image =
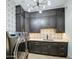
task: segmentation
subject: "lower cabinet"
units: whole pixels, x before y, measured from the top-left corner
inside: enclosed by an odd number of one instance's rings
[[[28,49],[30,53],[34,53],[48,55],[55,56],[66,57],[67,55],[67,49],[68,43],[66,42],[49,42],[35,41],[28,41]]]

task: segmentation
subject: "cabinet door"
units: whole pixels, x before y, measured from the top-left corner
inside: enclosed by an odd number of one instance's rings
[[[52,28],[56,27],[55,24],[56,23],[55,20],[56,22],[55,16],[48,16],[40,18],[41,29],[42,28]]]
[[[40,17],[40,22],[41,28],[47,28],[48,24],[48,19],[46,17],[42,17],[41,19]]]
[[[66,57],[67,55],[67,45],[68,47],[67,43],[59,43],[58,47],[59,51],[58,49],[58,55],[61,56]]]
[[[16,31],[19,32],[24,32],[25,30],[25,20],[23,16],[24,15],[18,15],[17,13],[16,18]]]
[[[61,33],[65,32],[65,22],[64,15],[65,17],[64,13],[64,9],[63,8],[61,9],[57,9],[56,14],[57,12],[56,24],[57,31],[55,32]]]
[[[40,19],[35,18],[31,18],[30,21],[30,32],[38,32],[39,34],[40,30]]]
[[[21,32],[21,15],[16,15],[16,30],[17,32]]]
[[[25,19],[23,15],[21,15],[21,31],[24,32],[25,32]]]
[[[39,43],[40,42],[28,42],[30,43],[29,47],[30,45],[29,50],[29,52],[34,53],[41,53],[41,47]]]
[[[47,45],[48,47],[48,43],[46,42],[41,42],[41,54],[48,54],[47,50],[48,51]]]
[[[48,20],[48,24],[47,22],[48,26],[46,27],[51,28],[55,28],[56,26],[55,27],[56,21],[56,16],[54,14],[53,16],[49,16]]]
[[[39,45],[32,45],[31,48],[32,49],[31,52],[36,53],[41,53],[41,46]]]
[[[51,55],[56,55],[57,57],[58,53],[58,44],[56,43],[49,43],[48,46],[48,54]]]

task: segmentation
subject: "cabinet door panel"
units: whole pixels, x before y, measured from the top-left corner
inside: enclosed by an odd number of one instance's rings
[[[58,53],[58,44],[56,43],[49,43],[48,48],[48,54],[53,55],[57,55]]]
[[[16,15],[16,31],[19,31],[20,33],[21,29],[21,15]]]
[[[31,18],[30,23],[30,32],[40,32],[40,20],[39,20],[35,18]]]
[[[23,33],[25,30],[25,17],[24,19],[23,15],[21,15],[21,29]]]
[[[35,53],[41,53],[41,47],[39,43],[40,42],[31,42],[31,48],[30,52]]]
[[[53,16],[52,16],[48,19],[49,23],[47,24],[51,24],[49,26],[49,28],[55,28],[56,26],[56,15],[55,15]]]
[[[48,54],[48,51],[47,53],[48,49],[48,47],[47,49],[48,43],[46,42],[42,42],[41,45],[41,53],[44,54]]]
[[[68,44],[66,43],[59,43],[58,47],[59,51],[58,49],[58,55],[61,56],[67,56],[67,48]]]
[[[56,26],[55,27],[56,21],[55,16],[47,16],[47,17],[40,19],[41,23],[41,28],[55,28]]]
[[[57,9],[57,13],[56,11],[57,16],[56,21],[56,25],[57,31],[55,32],[61,32],[59,33],[65,32],[65,22],[64,15],[65,17],[64,12],[64,8],[60,8],[62,9]]]
[[[41,53],[41,49],[39,45],[34,45],[31,47],[32,51],[32,52],[37,53]]]
[[[24,32],[25,30],[25,20],[23,16],[21,15],[16,15],[16,31]]]

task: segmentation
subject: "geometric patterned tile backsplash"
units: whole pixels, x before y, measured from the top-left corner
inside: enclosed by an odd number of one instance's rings
[[[50,29],[42,29],[41,28],[40,33],[29,33],[29,38],[32,39],[46,39],[47,34],[48,35],[48,39],[57,39],[61,40],[62,39],[66,39],[66,37],[65,33],[56,33],[56,30],[52,28],[48,28]]]

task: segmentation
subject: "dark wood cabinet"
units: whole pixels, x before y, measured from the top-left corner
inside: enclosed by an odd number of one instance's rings
[[[65,12],[64,8],[59,8],[61,9],[57,9],[56,12],[56,27],[57,31],[55,32],[60,33],[66,32],[65,31]]]
[[[29,52],[33,53],[42,54],[48,55],[57,56],[66,57],[67,55],[67,49],[68,43],[66,42],[50,42],[36,41],[28,41],[28,48]]]
[[[38,12],[34,12],[30,13],[30,32],[40,32],[40,29],[43,28],[56,28],[56,32],[59,33],[64,33],[65,31],[65,9],[63,8],[57,8],[59,9],[55,9],[43,11],[42,15],[41,13],[40,15]]]
[[[19,5],[17,6],[16,7],[16,31],[19,32],[24,32],[25,30],[25,12],[21,6]]]
[[[44,13],[40,14],[37,12],[30,12],[30,13],[23,10],[23,8],[19,5],[17,6],[16,7],[16,31],[23,32],[27,31],[28,32],[35,33],[39,33],[40,31],[40,29],[47,28],[55,28],[57,33],[64,33],[65,31],[65,12],[64,8],[62,8],[47,10],[43,11],[43,12]]]
[[[47,28],[55,28],[56,26],[56,10],[46,10],[45,12],[44,10],[42,14],[37,13],[39,12],[34,12],[30,13],[30,32],[40,32],[40,29]]]

